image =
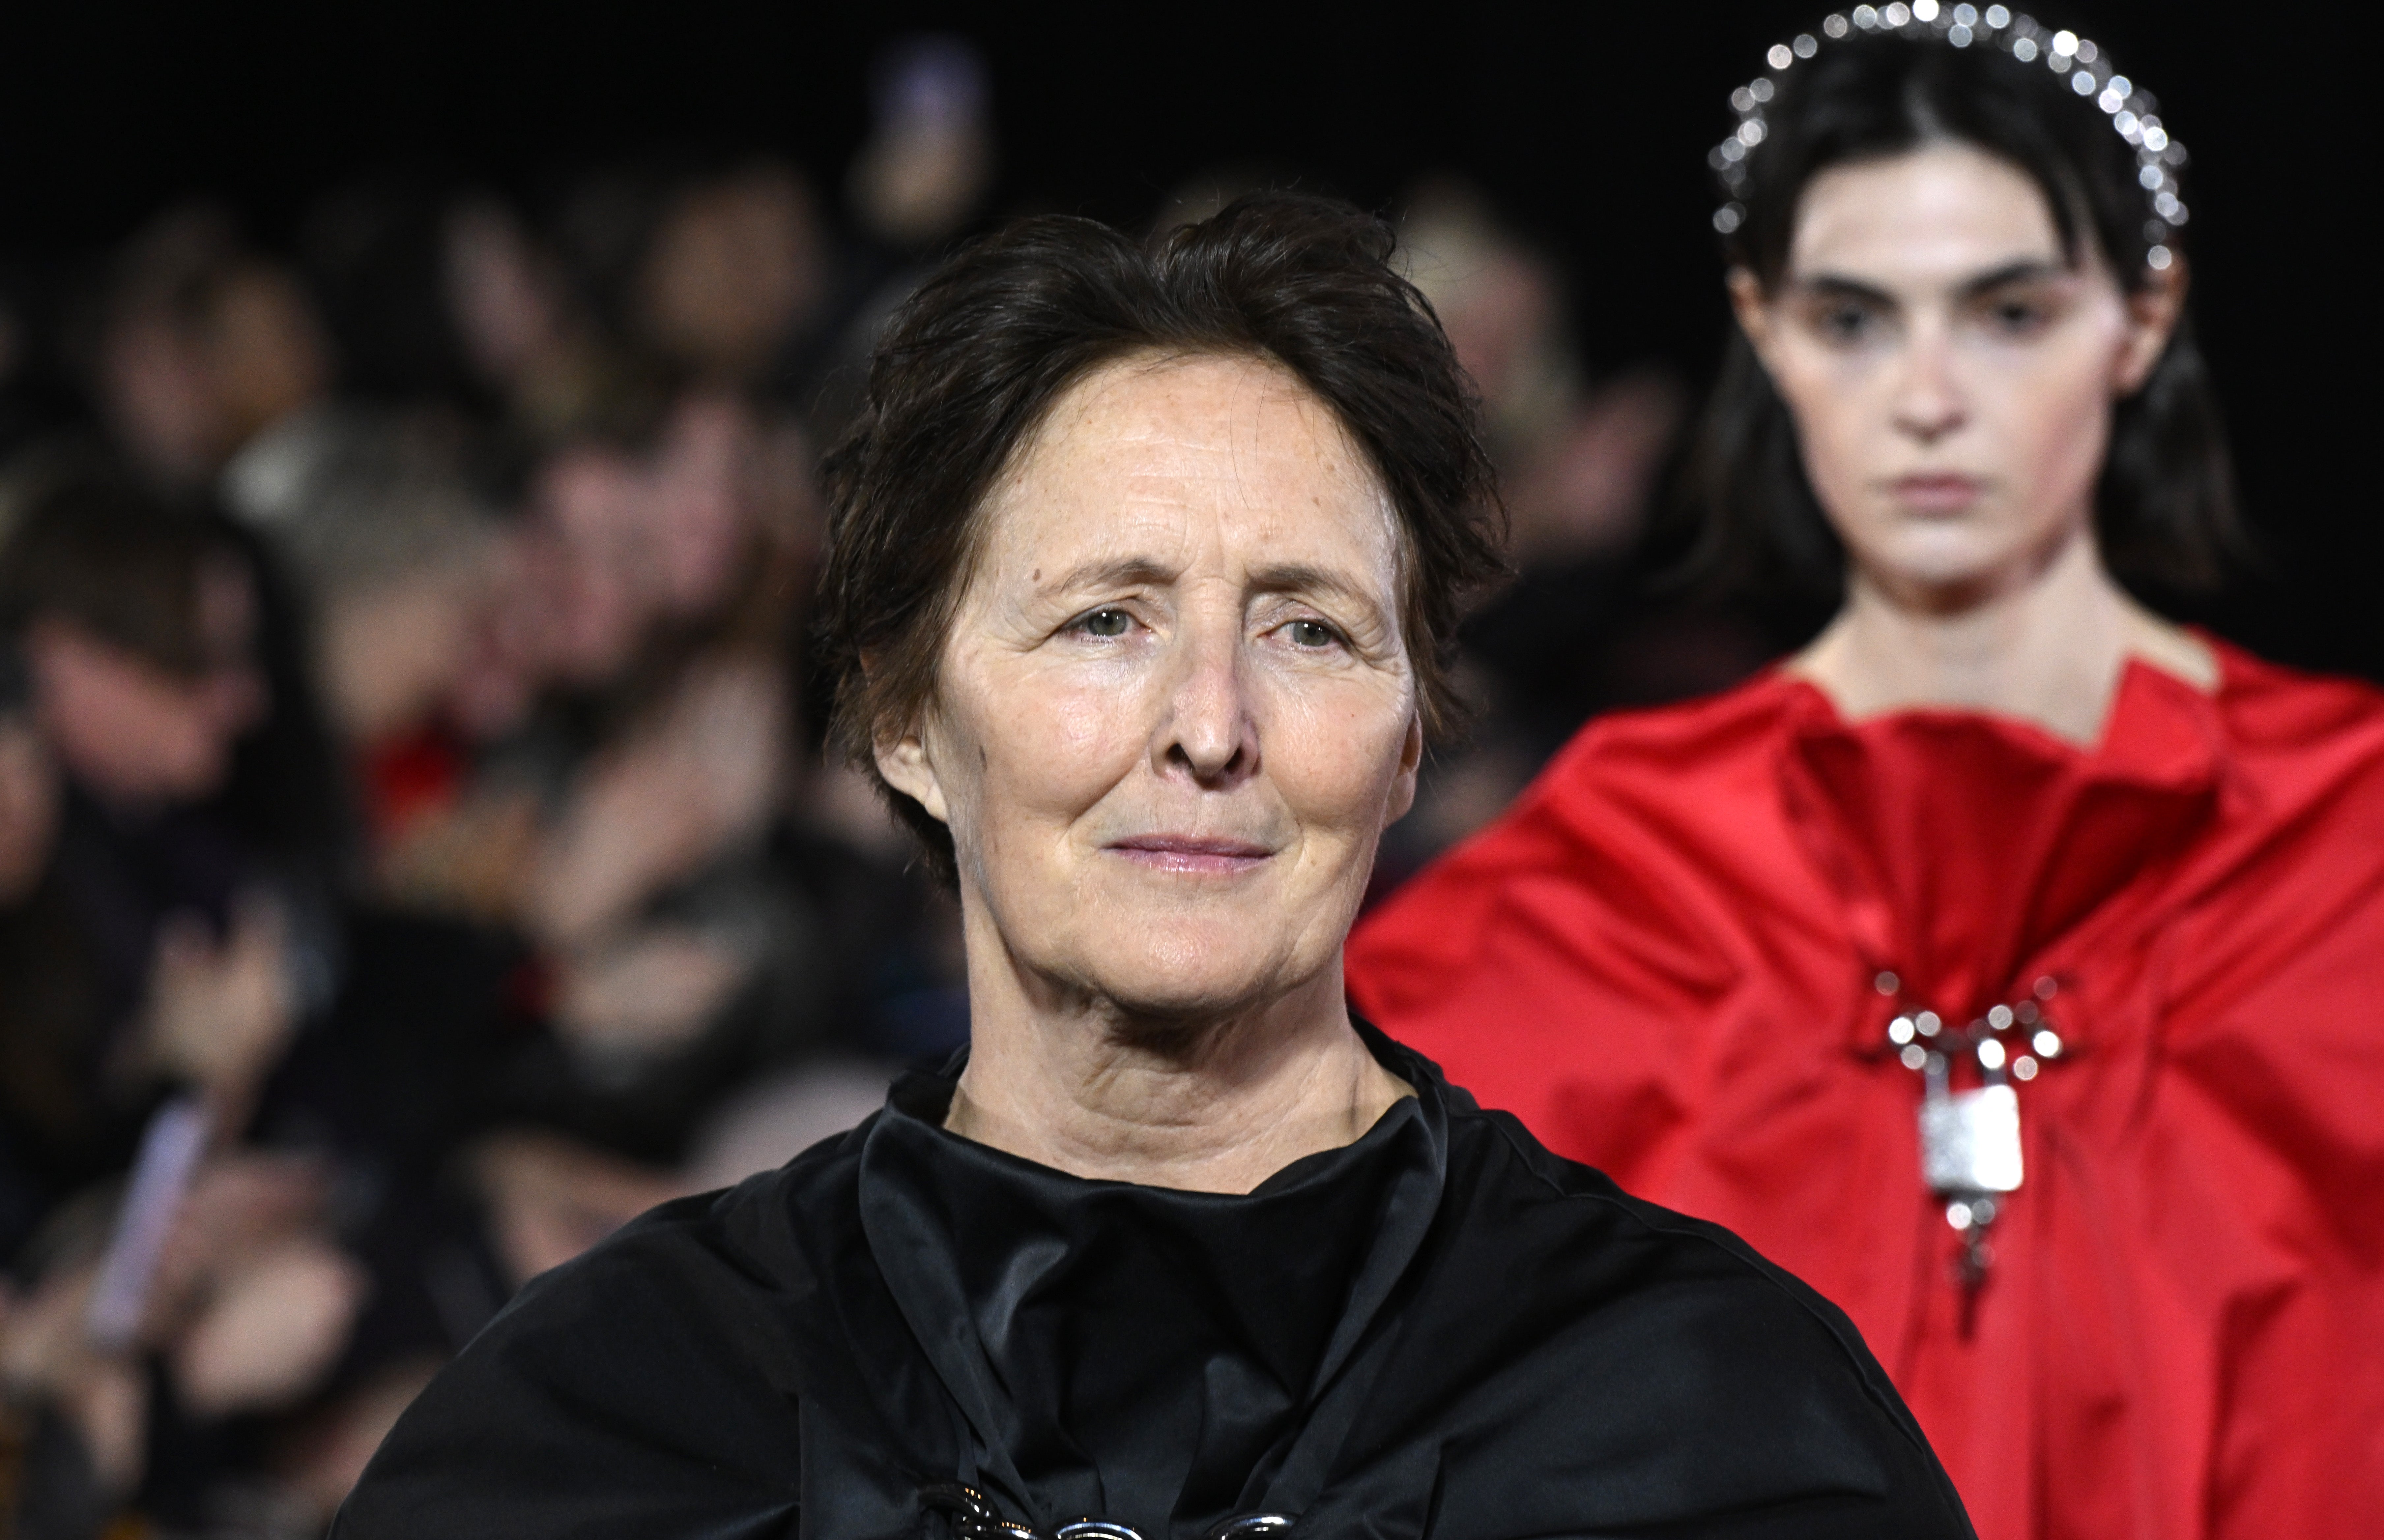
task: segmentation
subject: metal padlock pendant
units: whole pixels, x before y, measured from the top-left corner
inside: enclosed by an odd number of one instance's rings
[[[2023,1174],[2018,1100],[2014,1087],[2007,1083],[1993,1083],[1974,1090],[1950,1091],[1944,1074],[1932,1064],[1918,1116],[1924,1181],[1935,1193],[2008,1193],[2020,1188]]]

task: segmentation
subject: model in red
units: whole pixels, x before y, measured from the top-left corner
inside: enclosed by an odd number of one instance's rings
[[[1740,332],[1698,459],[1718,556],[1820,557],[1844,582],[1843,607],[1810,648],[1725,696],[1592,724],[1503,820],[1398,893],[1351,943],[1348,982],[1363,1011],[1566,1154],[1599,1165],[1638,1194],[1724,1223],[1847,1308],[1919,1417],[1987,1540],[2384,1534],[2384,698],[2362,686],[2292,674],[2155,617],[2113,575],[2171,584],[2206,576],[2229,529],[2224,448],[2185,323],[2180,154],[2149,99],[2088,43],[1991,7],[1861,7],[1770,52],[1772,70],[1737,93],[1740,130],[1714,153]]]

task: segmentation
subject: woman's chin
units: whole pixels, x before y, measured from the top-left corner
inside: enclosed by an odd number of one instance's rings
[[[1874,542],[1869,549],[1856,548],[1856,560],[1887,589],[1934,602],[1975,602],[2014,587],[2021,576],[2043,561],[2044,540],[2030,538],[2032,532],[1989,527],[1977,520],[1949,520],[1933,524],[1917,521],[1896,530],[1894,538]]]
[[[1319,971],[1285,954],[1281,935],[1256,937],[1203,933],[1208,926],[1160,925],[1108,938],[1086,949],[1086,956],[1099,959],[1099,966],[1077,973],[1083,983],[1124,1018],[1152,1022],[1197,1024],[1236,1015],[1271,1003]]]

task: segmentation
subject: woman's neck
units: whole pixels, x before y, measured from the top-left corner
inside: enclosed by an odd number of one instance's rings
[[[2084,745],[2098,740],[2128,661],[2139,658],[2209,691],[2218,685],[2218,661],[2205,643],[2150,613],[2125,593],[2105,569],[2091,536],[2081,530],[2026,578],[1967,603],[1881,581],[1855,565],[1844,607],[1816,640],[1788,663],[1788,670],[1819,687],[1848,721],[1921,707],[1967,709],[2030,721],[2060,738]]]
[[[1378,1063],[1348,1021],[1337,962],[1329,974],[1252,1011],[1194,1025],[1138,1024],[1099,1003],[1057,1008],[1029,1001],[1021,991],[972,985],[972,1050],[944,1126],[965,1137],[1079,1176],[1197,1191],[1246,1193],[1299,1158],[1355,1142],[1409,1088]]]

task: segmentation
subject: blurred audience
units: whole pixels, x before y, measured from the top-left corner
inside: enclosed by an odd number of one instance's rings
[[[858,777],[823,765],[803,652],[820,526],[815,466],[851,397],[851,366],[929,254],[982,215],[995,166],[987,78],[964,43],[930,36],[888,51],[840,217],[797,167],[756,155],[638,159],[533,199],[407,178],[358,182],[321,201],[282,255],[205,205],[169,209],[102,260],[62,273],[0,267],[0,1534],[316,1534],[412,1392],[528,1277],[574,1255],[652,1203],[771,1167],[874,1108],[894,1066],[965,1041],[956,915]],[[1515,521],[1517,578],[1467,634],[1465,671],[1483,717],[1471,749],[1441,762],[1383,863],[1385,885],[1489,816],[1587,713],[1726,682],[1754,658],[1734,632],[1633,597],[1681,405],[1669,378],[1583,366],[1558,269],[1462,186],[1432,183],[1407,203],[1414,269],[1484,392]],[[1280,175],[1243,169],[1191,184],[1159,217]]]
[[[1461,640],[1459,677],[1476,710],[1476,728],[1463,747],[1428,764],[1414,811],[1387,834],[1373,888],[1377,897],[1498,813],[1549,754],[1596,712],[1721,689],[1757,666],[1772,652],[1767,639],[1728,617],[1649,600],[1647,536],[1685,413],[1685,388],[1667,374],[1642,368],[1594,376],[1579,355],[1562,278],[1553,263],[1497,217],[1479,190],[1445,177],[1422,182],[1406,199],[1399,228],[1411,278],[1435,310],[1479,392],[1510,522],[1511,579],[1470,618]],[[1221,172],[1212,184],[1230,191],[1241,180]],[[1198,207],[1200,182],[1177,201]]]

